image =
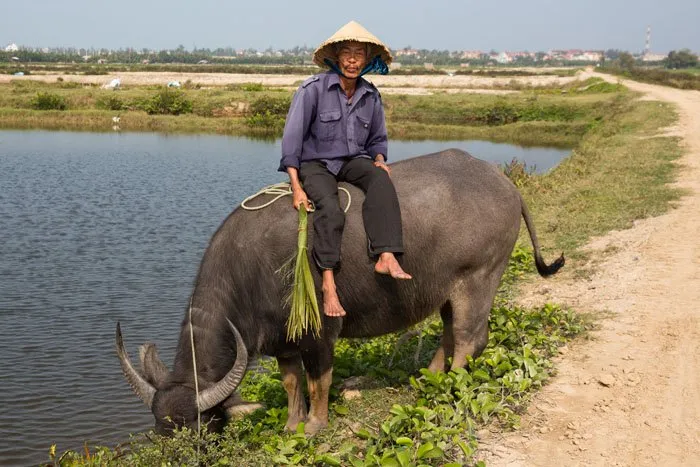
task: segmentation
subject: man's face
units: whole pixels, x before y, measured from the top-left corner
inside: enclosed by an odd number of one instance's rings
[[[344,76],[351,79],[358,78],[360,73],[367,63],[367,52],[365,44],[357,42],[344,42],[341,46],[338,53],[338,65]]]

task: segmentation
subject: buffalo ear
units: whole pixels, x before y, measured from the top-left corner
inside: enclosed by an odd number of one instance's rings
[[[166,366],[159,357],[155,344],[151,343],[146,343],[140,347],[139,352],[141,364],[142,372],[147,381],[155,387],[159,388],[169,375],[169,371]]]

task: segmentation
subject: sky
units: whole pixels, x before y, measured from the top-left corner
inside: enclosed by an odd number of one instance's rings
[[[393,49],[408,47],[444,50],[546,51],[552,49],[619,49],[635,52],[643,51],[647,25],[652,27],[651,50],[663,54],[683,47],[700,52],[700,0],[411,0],[397,1],[375,0],[329,1],[311,0],[227,0],[0,0],[0,47],[12,43],[28,47],[123,48],[173,49],[182,44],[187,49],[224,47],[266,49],[284,49],[306,45],[313,48],[350,20],[356,20]]]

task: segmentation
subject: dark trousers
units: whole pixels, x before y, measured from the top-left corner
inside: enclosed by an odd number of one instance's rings
[[[359,187],[365,194],[362,210],[364,226],[369,242],[369,254],[374,257],[384,252],[403,253],[401,214],[396,192],[389,176],[383,169],[375,167],[371,159],[360,157],[348,160],[335,177],[326,167],[324,163],[319,161],[302,162],[299,172],[300,180],[308,197],[314,203],[316,210],[313,214],[314,237],[312,254],[318,266],[323,269],[334,269],[339,265],[341,242],[345,219],[345,214],[339,202],[338,189],[338,181],[344,181]]]

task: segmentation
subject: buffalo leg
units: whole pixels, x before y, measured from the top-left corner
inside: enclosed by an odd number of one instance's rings
[[[302,364],[300,356],[296,356],[289,358],[277,357],[278,364],[282,378],[282,382],[288,396],[288,418],[284,429],[292,431],[296,430],[298,423],[305,421],[307,414],[307,409],[303,394],[302,377]]]
[[[488,322],[490,312],[501,275],[491,270],[490,274],[482,271],[477,271],[457,284],[450,297],[450,301],[452,305],[453,317],[454,354],[451,369],[455,369],[466,366],[466,356],[476,357],[481,354],[488,342]]]
[[[448,360],[454,356],[453,314],[451,304],[449,301],[441,308],[440,313],[443,323],[443,334],[441,338],[441,344],[436,351],[434,356],[428,368],[431,371],[446,371],[447,369]]]
[[[332,372],[333,344],[321,344],[315,349],[302,352],[302,358],[306,372],[308,389],[311,406],[305,428],[306,434],[314,434],[324,428],[328,425],[328,412],[329,392],[332,381]]]

